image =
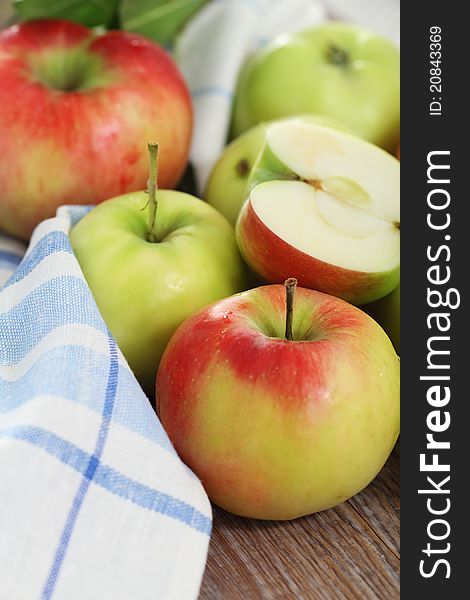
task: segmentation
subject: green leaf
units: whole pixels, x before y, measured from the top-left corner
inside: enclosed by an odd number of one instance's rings
[[[120,8],[120,16],[122,28],[145,36],[163,45],[171,43],[189,18],[200,8],[205,4],[207,0],[122,0]]]
[[[60,19],[65,19],[79,23],[89,27],[98,26],[108,26],[112,23],[117,11],[118,0],[13,0],[13,6],[21,18],[26,20],[43,18]]]

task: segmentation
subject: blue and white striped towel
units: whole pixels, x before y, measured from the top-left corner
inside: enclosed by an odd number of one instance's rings
[[[200,482],[179,460],[159,422],[102,319],[69,244],[68,235],[71,226],[88,210],[83,207],[62,207],[57,216],[38,225],[26,254],[0,293],[0,598],[7,600],[52,599],[77,600],[128,600],[197,598],[205,563],[211,527],[211,508]],[[4,275],[8,265],[14,267],[22,245],[6,240],[0,247],[0,266]]]

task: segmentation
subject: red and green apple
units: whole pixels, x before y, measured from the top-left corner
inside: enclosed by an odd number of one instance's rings
[[[375,321],[359,309],[337,298],[311,290],[299,288],[292,303],[294,281],[289,279],[287,308],[284,286],[277,285],[264,286],[221,300],[188,319],[173,336],[165,352],[159,368],[156,387],[157,413],[179,455],[200,478],[211,500],[226,510],[246,517],[266,519],[290,519],[331,507],[351,497],[367,485],[381,469],[393,448],[399,432],[399,360],[388,337]]]
[[[172,59],[160,47],[136,34],[114,31],[101,34],[75,23],[57,20],[40,20],[14,25],[0,33],[0,223],[0,227],[9,233],[27,239],[38,222],[53,215],[59,205],[96,203],[119,194],[144,188],[147,177],[147,160],[145,141],[156,139],[161,147],[160,184],[164,187],[174,187],[186,165],[192,129],[192,114],[190,97],[185,83]]]
[[[393,156],[376,146],[349,134],[318,125],[296,121],[287,121],[270,126],[265,133],[265,145],[253,168],[248,185],[251,192],[240,213],[236,229],[238,243],[244,257],[253,270],[268,283],[281,283],[289,276],[297,277],[300,285],[328,293],[356,304],[371,302],[391,292],[399,284],[400,235],[399,162]]]

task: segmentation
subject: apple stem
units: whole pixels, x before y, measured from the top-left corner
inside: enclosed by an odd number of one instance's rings
[[[149,207],[149,223],[148,242],[158,242],[157,237],[155,231],[154,231],[156,219],[157,205],[158,205],[156,196],[158,176],[158,151],[159,147],[157,142],[148,142],[149,160],[149,174],[148,185]]]
[[[293,321],[293,310],[295,290],[297,285],[297,279],[293,278],[288,278],[284,283],[286,291],[286,321],[285,338],[289,341],[293,341],[292,323]]]

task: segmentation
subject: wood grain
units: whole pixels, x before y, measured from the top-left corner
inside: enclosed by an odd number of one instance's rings
[[[333,509],[289,522],[262,522],[236,517],[214,507],[214,526],[206,570],[203,580],[199,600],[286,600],[290,599],[313,600],[393,600],[399,597],[399,453],[397,448],[381,472],[371,485],[351,500]]]

